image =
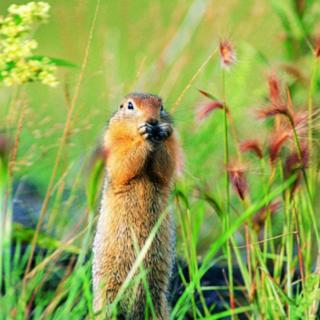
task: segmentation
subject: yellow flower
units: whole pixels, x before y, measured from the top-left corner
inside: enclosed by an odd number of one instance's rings
[[[36,60],[33,55],[33,50],[37,49],[38,43],[33,39],[28,38],[28,33],[32,30],[32,26],[37,22],[43,22],[49,17],[48,13],[50,8],[49,4],[44,2],[31,2],[24,5],[18,5],[14,4],[10,6],[6,17],[0,17],[0,50],[0,73],[3,83],[7,86],[18,85],[29,82],[38,81],[46,85],[52,86],[56,86],[58,82],[55,77],[56,67],[49,58],[45,57]]]
[[[50,8],[49,4],[44,2],[31,2],[25,5],[18,5],[14,4],[9,7],[8,12],[13,15],[18,16],[22,19],[23,22],[27,24],[31,24],[35,22],[37,20],[45,20],[49,17],[48,13]]]

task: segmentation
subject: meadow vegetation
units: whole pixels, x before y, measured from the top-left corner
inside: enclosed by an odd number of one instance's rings
[[[319,307],[320,291],[320,241],[319,218],[320,195],[319,126],[320,76],[318,71],[320,56],[320,3],[316,0],[282,0],[215,1],[203,0],[151,1],[94,1],[84,0],[33,2],[3,0],[0,7],[0,171],[0,319],[93,319],[91,277],[91,249],[104,173],[103,162],[105,155],[100,139],[109,117],[127,92],[140,91],[159,94],[164,100],[166,110],[172,114],[184,149],[184,164],[174,188],[170,202],[175,214],[177,229],[177,267],[174,275],[183,286],[175,296],[171,312],[171,319],[316,319]],[[130,282],[144,279],[145,273],[141,262],[149,243],[140,251],[134,271],[127,280],[111,308],[115,319],[118,302]],[[215,268],[222,270],[223,279],[218,284],[203,277],[213,272]],[[152,311],[152,300],[148,299],[148,309]],[[150,236],[151,241],[161,221]]]

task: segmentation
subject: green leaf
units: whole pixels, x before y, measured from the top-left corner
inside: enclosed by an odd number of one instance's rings
[[[193,291],[197,280],[198,282],[208,269],[214,256],[222,246],[233,234],[241,225],[250,218],[261,208],[271,201],[285,190],[289,188],[297,177],[295,175],[291,177],[280,186],[269,194],[258,201],[254,203],[237,218],[233,222],[228,230],[220,235],[220,236],[210,247],[205,257],[203,258],[201,266],[197,275],[198,279],[193,279],[193,281],[189,283],[184,292],[179,299],[176,304],[172,312],[172,316],[175,316],[179,311],[179,310],[188,297]]]
[[[14,22],[17,24],[15,25],[17,25],[21,24],[22,20],[21,16],[14,14],[16,15],[13,15]]]
[[[249,311],[253,310],[253,307],[249,305],[247,306],[243,306],[232,310],[228,310],[221,312],[215,314],[205,318],[203,319],[208,320],[213,320],[220,319],[224,318],[224,319],[228,318],[233,315],[245,313]]]
[[[63,59],[55,58],[50,58],[51,62],[55,64],[57,66],[66,67],[75,68],[79,68],[79,65],[73,63]]]
[[[222,208],[217,200],[212,196],[206,193],[204,195],[204,199],[215,211],[220,218],[222,217],[224,212],[223,212]]]
[[[180,190],[176,189],[175,191],[174,189],[174,195],[177,199],[181,199],[186,207],[189,208],[189,202],[187,196]]]
[[[102,159],[98,159],[91,170],[89,179],[87,185],[86,192],[88,205],[91,211],[94,210],[94,207],[96,199],[100,189],[102,177],[103,177],[104,169],[105,167],[104,162]]]
[[[19,223],[14,222],[13,225],[13,239],[16,240],[23,242],[31,242],[34,236],[35,232],[35,230],[31,228],[28,228]],[[54,250],[59,248],[62,247],[63,243],[62,242],[51,237],[43,233],[39,233],[37,243],[38,246],[45,249],[52,249]],[[64,250],[67,252],[74,254],[79,254],[81,249],[77,247],[72,245],[67,245]]]
[[[50,62],[55,65],[57,66],[64,67],[75,68],[79,68],[79,66],[78,65],[66,60],[58,58],[54,58],[40,55],[35,55],[30,57],[29,56],[29,60],[35,60],[40,61],[46,58],[50,59]]]
[[[288,34],[290,36],[297,39],[301,39],[303,38],[305,33],[303,27],[303,26],[291,3],[287,1],[285,1],[271,0],[271,3],[274,10],[279,17],[283,26],[285,30]]]

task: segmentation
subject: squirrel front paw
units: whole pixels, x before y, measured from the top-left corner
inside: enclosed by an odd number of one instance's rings
[[[142,135],[144,139],[154,142],[159,142],[163,141],[169,137],[172,133],[173,131],[172,127],[170,123],[162,123],[155,125],[153,125],[147,122],[142,124],[138,127],[138,132]]]
[[[148,123],[144,123],[138,126],[138,131],[143,138],[147,140],[151,140],[154,134],[153,133],[153,125],[152,125]]]
[[[158,125],[159,129],[159,132],[160,140],[164,140],[171,136],[171,135],[173,131],[172,125],[169,123],[162,123]]]

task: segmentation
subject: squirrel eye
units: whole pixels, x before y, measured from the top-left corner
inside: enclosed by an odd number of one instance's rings
[[[134,107],[131,101],[129,101],[128,104],[127,108],[130,110],[133,110],[134,108]]]

